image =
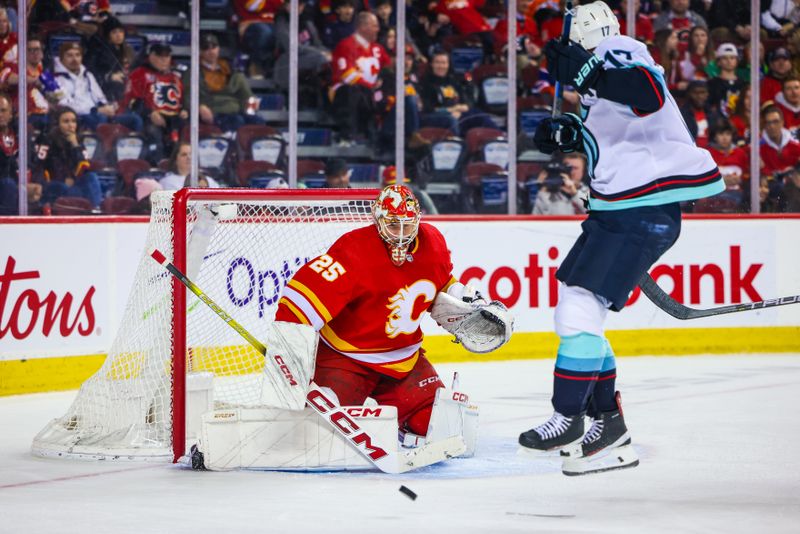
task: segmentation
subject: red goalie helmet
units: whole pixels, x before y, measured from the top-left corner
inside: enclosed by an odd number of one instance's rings
[[[398,267],[406,261],[408,247],[412,244],[417,235],[421,214],[420,206],[412,191],[405,185],[389,185],[382,190],[373,204],[372,211],[376,226],[381,237],[390,249],[392,262]]]

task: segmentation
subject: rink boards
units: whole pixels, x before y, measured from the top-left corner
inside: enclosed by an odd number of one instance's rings
[[[147,222],[143,217],[62,218],[0,219],[0,395],[74,388],[99,367],[114,338],[144,245]],[[515,317],[515,334],[509,344],[491,355],[474,356],[464,351],[427,317],[422,323],[429,357],[435,362],[467,360],[553,358],[558,340],[552,332],[552,314],[558,297],[554,273],[580,231],[580,218],[480,218],[442,217],[425,219],[439,228],[448,240],[456,277],[509,306]],[[800,217],[726,217],[686,218],[679,241],[654,267],[650,274],[678,301],[694,307],[707,307],[800,294]],[[610,314],[607,333],[618,355],[766,352],[800,352],[800,306],[789,306],[683,322],[665,315],[636,291],[624,312]],[[258,320],[257,301],[274,298],[273,294],[260,294],[245,305],[220,302],[238,321],[248,325]],[[259,273],[259,257],[247,258]],[[278,286],[261,290],[278,292]]]

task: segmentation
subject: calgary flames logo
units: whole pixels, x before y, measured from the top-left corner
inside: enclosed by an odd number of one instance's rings
[[[401,334],[413,334],[418,328],[423,314],[419,312],[415,315],[415,304],[418,298],[423,297],[425,303],[432,302],[436,294],[436,288],[430,280],[419,280],[410,286],[402,288],[394,295],[388,299],[390,303],[386,306],[390,311],[385,326],[385,331],[389,338],[394,338]]]

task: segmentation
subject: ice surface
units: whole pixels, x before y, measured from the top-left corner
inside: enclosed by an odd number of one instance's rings
[[[481,431],[476,458],[452,461],[400,476],[372,473],[196,472],[172,465],[69,461],[34,458],[28,452],[32,437],[52,418],[63,413],[76,392],[0,398],[0,532],[51,533],[88,532],[138,533],[259,532],[459,532],[725,532],[800,532],[800,422],[797,405],[800,395],[800,356],[750,355],[667,358],[618,358],[619,386],[623,394],[625,416],[642,463],[634,469],[574,478],[562,476],[558,458],[532,459],[516,456],[518,434],[550,416],[552,362],[546,360],[438,365],[441,376],[448,384],[454,368],[460,372],[461,386],[481,408]],[[419,494],[414,502],[398,491],[402,484]]]

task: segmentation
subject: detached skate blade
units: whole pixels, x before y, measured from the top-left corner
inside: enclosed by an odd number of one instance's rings
[[[638,456],[632,446],[630,444],[619,447],[610,449],[589,457],[570,457],[564,460],[562,467],[562,473],[567,476],[579,476],[589,474],[635,467],[639,464]]]

